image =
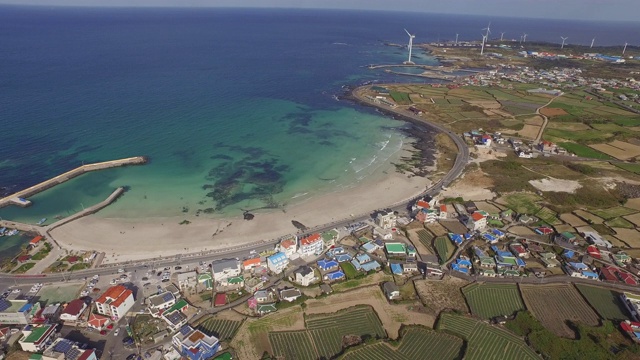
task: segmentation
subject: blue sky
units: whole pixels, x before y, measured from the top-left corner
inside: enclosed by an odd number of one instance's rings
[[[640,0],[449,0],[443,1],[439,0],[0,0],[0,4],[64,6],[166,6],[199,7],[205,6],[218,7],[269,7],[302,8],[355,9],[384,10],[401,10],[412,11],[496,16],[573,19],[582,20],[606,20],[639,21],[640,7]]]

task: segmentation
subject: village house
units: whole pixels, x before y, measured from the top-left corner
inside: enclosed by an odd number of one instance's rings
[[[302,294],[300,290],[295,288],[286,288],[280,291],[280,299],[283,301],[292,302],[296,300],[300,297],[302,296]]]
[[[282,252],[279,252],[272,255],[267,258],[267,265],[270,271],[274,273],[274,274],[278,274],[282,272],[287,267],[289,263],[289,259],[287,258],[286,254]]]
[[[562,264],[557,260],[556,255],[555,253],[549,252],[542,252],[544,253],[539,253],[540,259],[544,264],[546,268],[558,267]]]
[[[581,234],[587,242],[601,248],[610,249],[614,246],[607,240],[601,237],[598,233],[594,232],[585,232]]]
[[[383,240],[392,240],[393,238],[393,231],[390,229],[386,229],[374,227],[373,230],[373,235]]]
[[[585,264],[581,262],[567,262],[563,267],[563,269],[569,276],[574,277],[581,278],[585,279],[598,280],[599,278],[598,274],[594,272]]]
[[[104,329],[110,322],[110,318],[105,316],[97,314],[91,313],[90,312],[89,317],[87,322],[87,326],[94,329],[99,331]]]
[[[121,285],[117,285],[108,289],[95,301],[97,313],[103,315],[111,317],[114,321],[124,317],[133,305],[134,301],[133,292]]]
[[[211,263],[211,266],[214,282],[224,283],[227,279],[231,277],[235,277],[240,276],[242,272],[239,261],[234,259],[222,259]]]
[[[190,325],[185,325],[180,330],[172,339],[172,344],[181,355],[188,359],[192,360],[207,359],[211,358],[216,354],[220,347],[220,343],[216,337],[208,335],[199,330],[193,329]]]
[[[474,231],[480,231],[487,226],[487,220],[486,216],[482,213],[478,211],[474,211],[470,216],[466,217],[464,224],[469,230]]]
[[[182,272],[177,274],[177,278],[178,284],[181,289],[187,289],[193,287],[195,287],[197,283],[197,275],[198,275],[196,271],[188,271],[186,272]]]
[[[334,246],[339,236],[339,232],[335,229],[333,229],[322,233],[321,236],[324,243],[324,247],[327,248]]]
[[[396,300],[400,298],[400,292],[399,288],[395,283],[389,282],[385,282],[383,285],[383,290],[388,300]]]
[[[440,218],[439,214],[436,210],[428,209],[421,209],[416,212],[415,217],[416,220],[422,223],[432,223],[436,221]]]
[[[315,233],[301,239],[300,242],[300,247],[299,251],[302,256],[310,256],[317,255],[321,254],[324,248],[324,242],[323,242],[320,234]]]
[[[396,222],[397,218],[396,214],[392,211],[388,210],[390,211],[382,211],[378,213],[375,219],[375,221],[376,225],[384,229],[390,229],[396,226]]]
[[[448,215],[447,207],[446,204],[441,204],[439,207],[439,216],[438,214],[439,219],[447,219]]]
[[[252,269],[261,265],[261,258],[259,257],[254,258],[248,259],[243,261],[242,266],[245,272],[246,271],[251,271]]]
[[[291,259],[295,259],[295,255],[297,254],[298,248],[297,243],[297,239],[295,236],[288,238],[281,241],[279,245],[279,251],[285,254],[287,258]]]
[[[78,299],[74,299],[67,304],[64,308],[60,315],[60,320],[67,322],[74,322],[78,320],[87,308],[87,304],[84,300]]]
[[[170,292],[166,291],[159,294],[151,296],[147,299],[147,301],[150,309],[161,310],[167,309],[172,306],[176,303],[176,297]]]
[[[250,277],[252,278],[245,279],[244,285],[244,289],[249,293],[253,293],[258,290],[262,288],[265,282],[261,279],[256,277]]]
[[[260,290],[255,292],[253,297],[258,304],[271,303],[276,301],[276,297],[273,289],[266,289],[264,290]]]
[[[290,278],[290,280],[302,286],[309,286],[318,280],[313,269],[311,267],[304,265],[306,266],[302,266],[294,271]]]
[[[620,296],[624,305],[627,309],[633,320],[640,321],[640,296],[632,293],[627,292],[623,292]]]
[[[41,359],[46,360],[98,360],[94,349],[82,349],[78,346],[80,344],[65,338],[58,338],[42,352]]]
[[[525,247],[520,243],[514,242],[509,245],[509,248],[514,255],[521,258],[529,258],[529,253]]]

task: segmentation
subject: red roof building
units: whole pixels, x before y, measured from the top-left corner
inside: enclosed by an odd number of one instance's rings
[[[429,203],[423,200],[418,200],[416,204],[416,207],[420,208],[429,209],[430,207]]]
[[[600,250],[595,246],[594,245],[590,245],[587,247],[587,251],[590,256],[594,258],[600,259],[602,258]]]
[[[261,260],[258,256],[258,258],[254,258],[243,261],[243,268],[246,270],[252,269],[253,267],[260,266],[261,262]]]
[[[105,315],[109,316],[115,320],[122,318],[134,304],[133,292],[121,285],[117,285],[110,288],[95,301],[97,310],[99,314]]]
[[[18,262],[23,263],[30,260],[31,258],[31,256],[29,255],[21,255],[23,256],[19,256],[17,259]]]
[[[87,325],[88,326],[95,329],[100,330],[104,329],[110,321],[108,317],[92,313],[91,313],[88,320]]]
[[[36,236],[30,241],[29,245],[34,247],[38,246],[41,240],[43,240],[43,237],[41,236]]]
[[[87,307],[86,303],[80,299],[75,299],[68,303],[60,315],[60,319],[64,321],[77,321],[81,315]]]
[[[223,306],[227,304],[227,297],[225,293],[217,293],[214,300],[214,306]]]

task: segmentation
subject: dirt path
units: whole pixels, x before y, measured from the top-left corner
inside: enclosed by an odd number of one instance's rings
[[[561,94],[554,97],[554,98],[550,99],[550,101],[544,105],[536,109],[536,114],[540,115],[544,120],[544,121],[535,140],[534,141],[535,144],[539,143],[543,135],[545,129],[548,123],[548,117],[540,112],[540,110],[548,106],[556,99],[561,96],[562,96],[562,92]]]

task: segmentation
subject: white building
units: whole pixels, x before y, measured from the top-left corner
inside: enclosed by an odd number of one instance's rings
[[[280,252],[283,252],[289,259],[293,259],[296,257],[298,249],[297,244],[297,239],[294,235],[293,237],[285,239],[280,242],[279,247]]]
[[[582,235],[588,243],[600,247],[611,249],[613,246],[610,242],[601,237],[598,233],[594,232],[584,232]]]
[[[234,259],[225,259],[212,262],[212,270],[214,281],[218,282],[222,282],[228,278],[232,277],[236,277],[242,274],[242,270],[240,264],[240,262]]]
[[[308,286],[317,281],[319,279],[315,275],[314,270],[310,267],[305,265],[295,270],[293,274],[290,279],[294,282],[299,284],[303,286]]]
[[[47,342],[54,337],[56,326],[47,324],[48,325],[28,325],[22,330],[23,336],[18,341],[23,351],[32,352],[42,352],[46,347]]]
[[[382,212],[379,212],[376,217],[375,222],[378,226],[384,229],[389,229],[395,227],[396,225],[397,216],[395,215],[393,211],[386,211]]]
[[[302,256],[308,256],[321,254],[324,248],[324,243],[322,239],[320,234],[314,233],[300,240],[300,247],[299,251]]]
[[[25,300],[20,300],[16,299],[12,300],[4,299],[0,299],[0,306],[3,310],[0,311],[0,324],[8,325],[13,324],[20,324],[24,325],[28,324],[41,308],[39,301],[32,304]]]
[[[156,310],[166,309],[172,306],[176,303],[176,298],[171,292],[167,291],[165,292],[151,296],[148,299],[149,307],[152,309],[158,309]]]
[[[631,315],[632,319],[635,321],[640,321],[640,296],[631,293],[625,292],[620,296],[627,309]]]
[[[99,314],[111,317],[111,319],[116,320],[123,318],[133,305],[134,303],[134,299],[133,292],[121,285],[117,285],[110,288],[95,301],[96,309]]]
[[[466,224],[467,228],[473,231],[479,231],[483,229],[487,226],[487,221],[486,216],[485,216],[481,213],[476,211],[467,218],[467,220]]]
[[[85,310],[87,308],[87,304],[83,300],[79,299],[75,299],[68,303],[60,315],[60,320],[65,321],[77,321],[81,315]]]
[[[282,273],[286,267],[289,263],[289,260],[284,252],[279,252],[275,254],[267,257],[267,265],[270,271],[276,274]]]
[[[196,271],[186,271],[188,272],[183,272],[179,273],[176,275],[179,287],[182,288],[187,288],[196,286],[197,282],[197,275],[198,275]]]
[[[92,349],[86,349],[84,350],[79,348],[77,343],[64,338],[58,338],[48,347],[44,351],[41,358],[43,360],[97,360],[96,350]]]

